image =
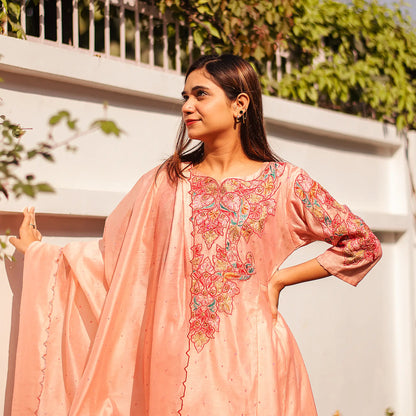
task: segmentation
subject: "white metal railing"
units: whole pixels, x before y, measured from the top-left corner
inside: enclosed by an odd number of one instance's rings
[[[51,43],[57,46],[75,48],[90,54],[114,58],[160,68],[166,71],[184,72],[192,60],[192,56],[199,52],[194,47],[191,29],[176,21],[168,11],[162,15],[152,0],[143,1],[131,0],[39,0],[38,5],[31,0],[21,0],[21,24],[29,41]],[[268,62],[266,70],[270,78],[280,80],[283,74],[291,69],[287,56],[278,52],[274,61]],[[5,24],[2,31],[7,34],[8,28]]]
[[[32,0],[21,0],[21,24],[29,41],[51,43],[60,47],[72,47],[91,54],[121,59],[161,68],[166,71],[183,72],[189,64],[189,59],[193,53],[193,43],[191,31],[182,24],[174,20],[169,12],[163,14],[149,1],[121,0],[39,0],[38,4],[34,4]],[[4,34],[14,35],[5,23],[3,29]]]

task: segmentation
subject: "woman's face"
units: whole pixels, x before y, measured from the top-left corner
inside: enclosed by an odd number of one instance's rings
[[[182,94],[184,102],[182,109],[183,119],[187,128],[189,139],[197,139],[205,142],[217,139],[226,138],[236,134],[235,125],[235,118],[237,111],[235,104],[227,97],[223,89],[213,82],[209,76],[203,69],[199,69],[192,72],[187,79]]]

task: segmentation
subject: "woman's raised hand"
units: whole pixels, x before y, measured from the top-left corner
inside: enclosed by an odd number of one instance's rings
[[[24,217],[21,225],[19,229],[19,238],[15,237],[10,237],[9,242],[15,246],[17,250],[22,251],[20,252],[25,253],[30,244],[35,241],[41,241],[42,237],[41,233],[37,230],[36,225],[35,212],[33,207],[28,208],[26,207],[23,211]]]

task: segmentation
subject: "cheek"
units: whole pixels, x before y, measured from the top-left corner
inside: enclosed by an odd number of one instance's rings
[[[225,105],[221,103],[220,105],[216,105],[206,109],[206,114],[209,114],[211,119],[212,120],[222,124],[232,122],[234,119],[233,114],[229,106]]]
[[[220,112],[218,114],[218,119],[217,117],[218,122],[219,122],[224,125],[229,125],[234,124],[234,117],[232,113],[226,108],[225,108]]]

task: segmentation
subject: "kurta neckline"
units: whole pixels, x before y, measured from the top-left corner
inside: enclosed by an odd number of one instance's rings
[[[219,181],[211,176],[201,173],[193,164],[189,169],[189,171],[192,175],[201,177],[208,178],[215,182],[220,186],[225,182],[233,179],[245,181],[249,181],[254,180],[259,178],[267,168],[272,162],[266,161],[268,162],[263,162],[261,166],[254,172],[250,174],[242,176],[231,176],[223,178]]]

